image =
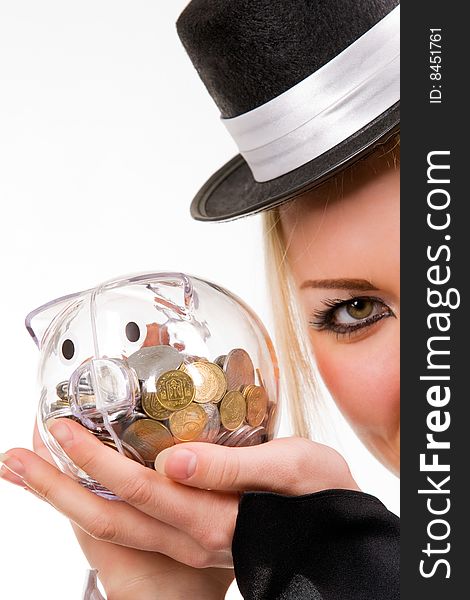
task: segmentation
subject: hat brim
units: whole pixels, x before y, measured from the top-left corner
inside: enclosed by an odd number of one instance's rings
[[[302,194],[318,186],[346,167],[365,156],[399,130],[400,122],[400,103],[398,102],[363,128],[333,148],[291,172],[269,181],[261,183],[255,181],[248,165],[241,155],[237,155],[216,172],[203,186],[192,201],[191,208],[191,216],[198,221],[228,221],[275,207]]]

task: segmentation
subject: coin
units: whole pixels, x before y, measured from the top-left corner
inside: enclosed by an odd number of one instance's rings
[[[278,423],[278,415],[277,411],[278,407],[273,401],[269,400],[267,410],[267,416],[264,425],[267,431],[267,435],[268,439],[273,439]]]
[[[68,401],[68,387],[69,383],[68,380],[59,383],[56,387],[56,392],[59,399],[63,401]]]
[[[226,429],[223,427],[221,427],[218,434],[217,439],[216,437],[215,443],[218,444],[223,445],[224,441],[228,436],[228,435],[232,433],[231,431]]]
[[[221,368],[214,364],[209,362],[201,362],[197,361],[190,364],[185,364],[185,372],[190,375],[196,389],[195,394],[194,401],[198,403],[203,403],[220,402],[226,391],[227,385],[224,373]]]
[[[258,445],[264,442],[266,438],[266,431],[264,427],[255,427],[244,433],[237,439],[235,445],[238,446],[251,446]]]
[[[228,446],[233,446],[237,445],[237,440],[239,440],[244,434],[248,433],[252,429],[249,425],[245,424],[238,429],[233,431],[229,431],[227,435],[221,437],[217,442],[218,444]]]
[[[227,355],[220,355],[213,361],[216,365],[223,369],[224,365]]]
[[[241,392],[233,390],[226,393],[220,404],[220,410],[221,422],[226,429],[233,431],[242,425],[246,415],[246,402]]]
[[[208,419],[203,431],[201,433],[194,441],[202,441],[211,443],[215,441],[219,434],[220,426],[221,422],[218,408],[213,404],[202,404],[201,406],[207,415]]]
[[[195,355],[185,355],[184,358],[184,362],[180,368],[183,368],[184,371],[184,363],[188,364],[196,362],[208,362],[208,358],[202,357]]]
[[[244,393],[247,405],[247,414],[246,419],[249,424],[254,427],[260,426],[266,415],[268,404],[268,397],[265,389],[260,386],[253,385],[247,387],[246,393]]]
[[[151,418],[158,420],[167,420],[172,412],[168,409],[162,406],[158,399],[156,392],[148,392],[146,388],[145,381],[142,387],[142,395],[141,400],[142,408],[147,415]]]
[[[143,459],[137,451],[130,445],[122,440],[121,441],[122,447],[125,453],[126,457],[136,461],[144,465],[145,463]],[[118,452],[115,442],[111,437],[101,436],[97,436],[104,444],[112,448]]]
[[[70,407],[70,403],[67,397],[64,399],[58,398],[52,404],[52,405],[56,405],[59,407]]]
[[[134,407],[136,411],[141,412],[143,411],[141,397],[141,391],[139,386],[139,394],[137,398],[136,396],[135,406],[136,407]]]
[[[141,412],[136,410],[130,415],[120,420],[115,422],[111,423],[111,427],[119,438],[121,438],[122,434],[131,424],[137,420],[144,418],[148,418],[147,414]],[[102,433],[98,435],[103,435]]]
[[[202,434],[209,419],[209,416],[201,405],[192,402],[189,406],[171,414],[169,421],[171,433],[180,441],[192,441],[199,437]]]
[[[124,432],[122,436],[122,440],[134,448],[140,455],[144,461],[154,461],[157,455],[163,450],[174,445],[174,441],[170,432],[162,423],[152,419],[139,419],[130,425]]]
[[[157,398],[161,405],[171,411],[177,411],[185,408],[193,401],[195,394],[195,386],[190,376],[182,370],[171,370],[161,375],[157,380],[156,389]]]
[[[264,381],[260,370],[259,368],[256,368],[256,373],[258,380],[259,385],[263,387],[265,387]]]
[[[178,369],[183,361],[182,355],[175,348],[165,345],[143,347],[128,357],[127,361],[130,367],[134,369],[139,380],[144,381],[150,378],[158,379],[164,372],[172,370]]]
[[[239,349],[234,349],[229,352],[224,363],[224,370],[227,381],[227,390],[239,390],[242,385],[254,384],[255,377],[253,364],[249,355],[245,350],[238,348]]]

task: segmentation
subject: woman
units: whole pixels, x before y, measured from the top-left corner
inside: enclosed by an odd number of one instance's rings
[[[73,461],[125,501],[112,503],[94,495],[57,470],[35,431],[35,453],[16,448],[3,455],[2,477],[29,489],[68,516],[90,564],[97,568],[110,600],[159,598],[221,599],[235,574],[244,599],[398,599],[398,521],[378,500],[360,491],[343,458],[331,449],[306,439],[313,428],[312,399],[316,391],[308,352],[312,348],[319,370],[339,407],[371,452],[396,473],[399,467],[398,322],[399,307],[398,238],[399,173],[398,169],[396,73],[393,69],[395,46],[384,51],[382,41],[396,35],[396,2],[328,2],[265,0],[212,2],[193,0],[180,18],[177,30],[243,152],[211,178],[198,194],[192,206],[193,217],[208,220],[223,220],[264,210],[270,275],[281,352],[297,437],[279,439],[255,448],[232,448],[190,442],[161,452],[154,473],[107,448],[77,423],[58,419],[50,430]],[[319,102],[301,101],[316,89]]]

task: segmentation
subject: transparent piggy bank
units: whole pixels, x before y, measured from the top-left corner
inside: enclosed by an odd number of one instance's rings
[[[37,417],[39,432],[60,469],[100,496],[115,500],[114,495],[73,463],[48,431],[47,424],[52,419],[60,417],[70,418],[82,424],[104,443],[132,460],[152,469],[158,452],[175,444],[191,441],[203,441],[229,446],[248,446],[262,443],[275,437],[278,421],[278,366],[273,346],[263,324],[242,300],[216,284],[181,273],[162,272],[131,276],[107,282],[93,289],[58,299],[35,310],[26,317],[26,326],[40,350],[39,378],[40,396]]]

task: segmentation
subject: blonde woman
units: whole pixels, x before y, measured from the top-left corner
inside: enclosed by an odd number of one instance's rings
[[[179,19],[178,32],[199,73],[219,107],[225,123],[243,153],[219,170],[202,188],[192,203],[192,216],[202,220],[220,221],[264,211],[269,276],[286,394],[290,403],[296,437],[275,440],[255,448],[233,448],[193,442],[165,450],[156,458],[156,473],[104,447],[93,435],[73,421],[57,420],[50,430],[74,462],[125,501],[111,503],[91,493],[57,470],[35,431],[35,453],[16,448],[4,455],[3,478],[32,490],[70,518],[75,533],[91,565],[97,569],[109,599],[222,599],[235,574],[244,599],[323,600],[396,600],[399,596],[398,520],[377,499],[359,490],[344,459],[336,451],[310,440],[315,429],[316,371],[317,367],[338,406],[369,450],[395,474],[399,468],[399,127],[398,52],[399,7],[392,0],[296,0],[286,3],[281,0],[193,0]]]

